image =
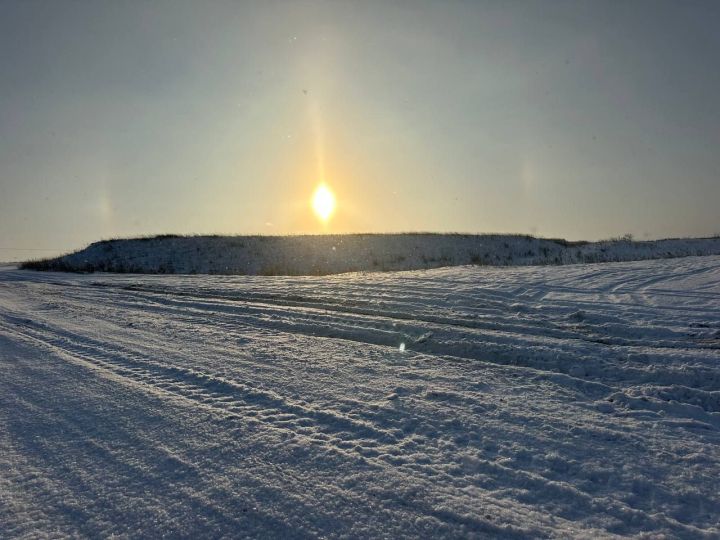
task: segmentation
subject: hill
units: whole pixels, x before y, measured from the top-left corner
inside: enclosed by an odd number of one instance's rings
[[[598,242],[571,242],[560,239],[546,239],[523,235],[480,235],[413,233],[397,234],[306,235],[294,236],[187,236],[167,235],[129,239],[115,239],[96,242],[83,249],[60,257],[25,262],[21,265],[23,269],[90,272],[267,275],[321,275],[360,271],[395,271],[466,265],[513,266],[520,265],[552,265],[595,262],[613,262],[687,256],[720,254],[720,237],[691,239],[670,239],[640,242],[629,239],[620,239]]]

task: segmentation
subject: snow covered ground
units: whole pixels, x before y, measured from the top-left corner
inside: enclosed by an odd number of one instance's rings
[[[0,530],[3,537],[123,536],[238,537],[550,537],[599,538],[623,535],[658,538],[717,538],[720,534],[720,256],[638,262],[514,268],[462,267],[412,272],[303,277],[84,275],[0,269]]]

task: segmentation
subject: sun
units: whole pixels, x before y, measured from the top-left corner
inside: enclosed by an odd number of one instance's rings
[[[313,195],[311,204],[314,212],[323,223],[327,222],[335,211],[336,203],[335,197],[331,190],[324,184],[320,184],[316,189]]]

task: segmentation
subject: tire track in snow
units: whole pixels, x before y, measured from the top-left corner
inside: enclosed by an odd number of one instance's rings
[[[295,312],[339,313],[338,318],[343,315],[357,315],[361,317],[378,318],[405,322],[407,321],[462,328],[499,331],[524,335],[548,336],[563,339],[579,339],[577,334],[569,330],[551,325],[546,322],[525,319],[521,325],[508,317],[503,316],[497,317],[491,322],[460,316],[451,317],[386,309],[363,308],[358,306],[330,302],[326,299],[317,299],[307,298],[300,300],[291,296],[274,296],[248,293],[223,295],[216,292],[196,293],[159,287],[133,286],[121,287],[102,285],[109,288],[119,288],[125,291],[142,293],[141,298],[147,298],[151,295],[158,297],[178,299],[188,298],[192,301],[210,303],[215,300],[219,306],[221,302],[240,304],[255,305],[261,308],[280,308],[284,312],[292,308],[298,308]],[[496,310],[498,312],[510,310]]]
[[[41,347],[74,364],[101,370],[122,381],[160,396],[167,395],[187,400],[220,413],[226,418],[234,418],[248,424],[256,422],[266,428],[292,433],[298,438],[345,456],[354,454],[402,484],[405,473],[397,472],[398,461],[393,455],[381,454],[374,449],[382,444],[397,446],[403,441],[391,434],[376,431],[363,425],[353,433],[351,429],[359,424],[355,421],[339,418],[333,414],[315,410],[308,414],[295,414],[296,407],[286,405],[285,414],[277,415],[275,409],[266,407],[275,404],[276,398],[264,392],[254,392],[239,384],[182,368],[169,367],[128,355],[120,359],[103,348],[72,340],[69,333],[57,334],[47,326],[34,323],[29,328],[25,320],[3,315],[6,322],[0,323],[0,327],[5,334]],[[527,530],[509,525],[500,526],[478,516],[460,513],[449,509],[439,509],[425,501],[417,501],[412,511],[425,516],[432,516],[445,523],[465,525],[477,532],[509,538],[525,538],[528,534],[539,535],[539,529]],[[533,485],[565,497],[576,497],[578,493],[576,489],[558,482],[550,481],[534,473],[487,463],[491,470],[513,479],[519,485]],[[430,487],[434,480],[424,477],[425,467],[414,468],[413,481]],[[339,436],[345,444],[339,446],[323,435]],[[515,502],[516,508],[503,510],[523,513],[522,505]],[[406,504],[399,495],[395,503],[401,505]],[[304,420],[320,420],[314,426]],[[243,399],[248,394],[261,399]],[[589,504],[590,498],[583,494],[583,499]],[[502,507],[506,501],[500,500],[496,502]],[[237,399],[239,387],[242,395]],[[299,412],[308,410],[301,407]]]
[[[293,431],[299,436],[324,445],[336,438],[346,442],[336,450],[344,452],[349,448],[372,448],[390,444],[397,444],[401,436],[373,425],[369,422],[356,420],[337,413],[293,403],[272,391],[254,389],[240,382],[182,367],[172,366],[148,359],[131,352],[111,349],[106,343],[98,343],[87,337],[74,336],[70,332],[57,330],[33,322],[31,327],[23,321],[15,321],[5,314],[4,319],[15,325],[3,324],[4,330],[43,346],[50,350],[110,372],[133,384],[139,385],[152,391],[174,395],[213,409],[225,415],[251,419],[276,428]]]
[[[630,357],[633,347],[644,344],[642,340],[600,335],[592,327],[576,326],[574,334],[582,336],[573,340],[541,335],[516,333],[516,329],[505,330],[500,322],[500,330],[486,331],[451,324],[414,321],[408,318],[399,320],[381,315],[363,315],[311,306],[288,306],[231,300],[215,300],[196,295],[182,295],[175,297],[171,292],[155,293],[112,290],[111,300],[115,307],[126,305],[131,309],[154,309],[163,316],[171,314],[173,318],[210,327],[224,328],[230,333],[241,327],[271,330],[316,337],[324,337],[394,347],[405,341],[407,348],[423,353],[493,364],[520,366],[554,378],[554,382],[599,398],[617,391],[611,381],[616,380],[625,383],[639,383],[656,378],[656,374],[648,373],[643,362],[626,361],[618,364],[614,355]],[[682,371],[670,374],[665,379],[666,383],[677,383],[692,387],[702,383],[709,389],[716,387],[711,383],[717,376],[698,368],[691,372]],[[657,349],[714,349],[716,344],[657,341],[652,344]],[[596,353],[596,347],[613,347],[613,357]],[[586,360],[578,357],[577,341],[584,343]],[[571,374],[580,362],[584,375],[579,378]],[[135,297],[138,302],[130,302],[127,296]],[[96,295],[87,298],[97,302]]]
[[[558,383],[565,378],[566,387],[598,396],[606,395],[615,390],[613,381],[642,383],[649,377],[644,364],[627,361],[619,365],[614,356],[627,356],[625,349],[645,344],[639,339],[608,338],[589,329],[576,328],[572,340],[504,329],[482,331],[462,325],[426,322],[403,318],[399,320],[378,314],[373,316],[341,313],[323,308],[268,305],[257,302],[205,300],[202,296],[190,301],[184,295],[177,299],[170,293],[136,293],[140,304],[146,307],[154,302],[160,313],[172,313],[174,317],[191,322],[209,324],[234,329],[241,325],[251,328],[261,328],[315,337],[333,338],[396,348],[402,342],[406,344],[406,350],[427,354],[506,366],[517,366],[548,376],[555,376]],[[653,344],[654,348],[674,350],[715,349],[714,344],[675,342],[657,340]],[[712,380],[709,373],[701,376],[694,373],[679,372],[672,375],[674,381],[693,387],[700,379],[708,385]],[[587,372],[580,378],[571,375],[572,367],[585,361]],[[614,347],[613,358],[596,352],[598,348]],[[578,356],[578,350],[583,351],[584,359]],[[117,303],[125,301],[118,298]]]
[[[512,364],[501,361],[494,355],[467,354],[468,350],[448,350],[447,343],[440,344],[421,342],[413,344],[413,336],[425,331],[422,336],[449,328],[451,332],[473,332],[464,324],[456,324],[418,319],[421,326],[411,333],[407,331],[407,326],[388,330],[392,326],[396,325],[394,314],[373,310],[372,315],[362,314],[336,306],[331,307],[313,302],[291,302],[290,306],[280,305],[280,298],[271,298],[271,303],[266,303],[267,297],[262,296],[233,298],[224,294],[218,299],[217,295],[206,296],[184,292],[177,299],[168,291],[141,288],[140,302],[144,305],[152,298],[169,308],[173,304],[182,308],[178,315],[194,309],[211,313],[215,324],[221,324],[217,317],[223,313],[232,317],[235,307],[239,310],[247,308],[246,312],[260,318],[247,324],[255,327],[261,318],[263,326],[300,334],[346,339],[382,345],[394,346],[399,339],[404,339],[421,352],[473,360],[489,361],[500,364]],[[568,375],[551,366],[540,366],[536,357],[533,364],[520,364],[527,368],[542,372],[539,378],[551,379],[555,383],[583,391],[598,398],[608,398],[619,404],[626,404],[634,410],[640,409],[641,400],[634,400],[624,389],[609,387],[606,373],[602,384],[588,382],[585,377],[579,379]],[[602,345],[613,345],[615,349],[636,347],[644,344],[643,340],[618,337],[605,338],[594,335],[591,330],[584,340]],[[669,407],[661,404],[649,410],[667,410],[682,417],[686,414],[691,418],[715,425],[714,411],[696,411],[688,408],[684,414],[681,407]],[[682,388],[692,389],[700,376],[712,390],[714,385],[696,369],[694,374],[681,373],[666,380],[666,384],[676,383]],[[714,349],[718,346],[713,343],[707,345],[668,340],[656,340],[653,344],[654,349]],[[633,371],[623,367],[622,378],[626,384],[633,378],[627,376]],[[676,279],[686,274],[673,273],[661,278]],[[691,275],[707,272],[708,268],[685,273]],[[404,323],[410,319],[404,316],[400,319]],[[658,279],[641,281],[656,283]],[[714,373],[709,373],[710,378],[717,378]],[[595,369],[601,368],[596,362]],[[393,336],[400,333],[400,338]]]

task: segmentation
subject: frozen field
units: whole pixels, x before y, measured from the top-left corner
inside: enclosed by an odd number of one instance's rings
[[[124,536],[239,537],[612,537],[616,535],[679,538],[717,538],[720,533],[720,256],[556,267],[485,268],[463,267],[414,272],[306,277],[76,275],[0,269],[0,537]]]

